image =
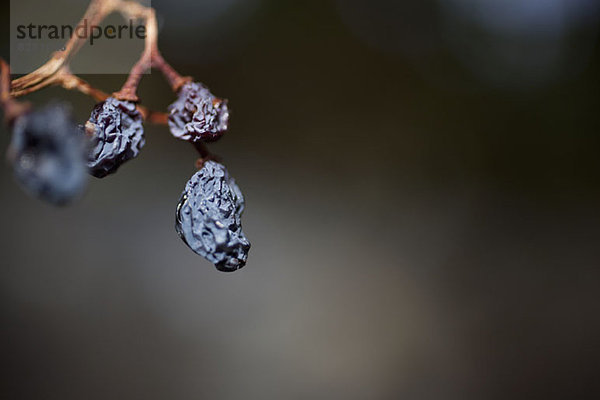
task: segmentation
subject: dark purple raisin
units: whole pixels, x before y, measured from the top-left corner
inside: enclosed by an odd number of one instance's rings
[[[80,195],[85,188],[87,181],[87,170],[85,162],[85,156],[88,148],[87,142],[71,119],[71,115],[68,106],[57,103],[25,114],[16,119],[13,126],[13,132],[9,152],[9,158],[12,162],[16,179],[25,190],[31,194],[44,200],[57,205],[65,205]]]
[[[188,182],[178,204],[176,216],[176,230],[185,243],[195,252],[214,264],[219,271],[230,272],[242,268],[246,263],[250,245],[242,230],[241,223],[241,216],[244,209],[244,199],[240,190],[223,165],[213,161],[206,161],[203,166]]]
[[[188,141],[199,141],[210,142],[219,139],[226,131],[228,127],[229,113],[227,102],[214,96],[202,83],[190,82],[182,86],[178,94],[178,99],[168,107],[169,115],[168,121],[171,132],[175,137]]]
[[[93,147],[89,155],[88,162],[90,173],[96,177],[101,178],[113,173],[125,162],[137,156],[145,143],[142,114],[136,109],[135,103],[128,101],[123,101],[110,97],[103,102],[97,104],[92,111],[90,118],[86,124],[86,131],[92,135]]]

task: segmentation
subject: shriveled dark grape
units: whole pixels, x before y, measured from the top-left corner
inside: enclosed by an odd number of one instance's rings
[[[87,168],[85,162],[87,147],[86,138],[82,136],[71,118],[69,107],[62,104],[56,103],[23,115],[15,119],[9,153],[9,158],[12,162],[16,179],[25,190],[31,194],[53,204],[62,205],[68,203],[81,194],[87,183]]]
[[[241,216],[244,209],[244,199],[240,190],[223,165],[213,161],[207,161],[203,166],[188,182],[178,204],[176,216],[176,230],[185,243],[195,252],[214,264],[220,271],[229,272],[242,268],[246,264],[250,244],[242,231],[241,222]]]
[[[113,173],[125,162],[137,156],[145,143],[142,116],[133,102],[118,100],[110,96],[103,102],[97,104],[92,111],[90,118],[86,124],[86,131],[92,135],[93,147],[89,154],[88,165],[91,174],[96,177],[101,178]]]
[[[178,94],[178,98],[174,103],[169,106],[169,116],[168,121],[171,132],[177,138],[189,141],[199,141],[210,142],[219,139],[226,131],[228,127],[229,113],[227,102],[214,96],[203,84],[195,82],[189,82],[182,86]]]

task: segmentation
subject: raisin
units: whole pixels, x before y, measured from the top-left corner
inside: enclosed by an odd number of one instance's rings
[[[97,104],[92,111],[90,118],[86,124],[86,131],[92,135],[93,147],[89,155],[88,164],[90,173],[96,177],[101,178],[113,173],[125,162],[137,156],[145,143],[142,114],[136,109],[135,103],[128,101],[123,101],[110,97],[103,102]]]
[[[176,215],[176,230],[185,243],[195,252],[214,264],[218,270],[226,272],[234,271],[243,267],[246,263],[250,246],[249,242],[242,231],[241,218],[244,208],[244,199],[240,190],[223,165],[213,161],[206,161],[203,166],[188,182],[178,204]]]
[[[228,129],[229,112],[227,102],[214,96],[203,84],[195,82],[188,82],[180,89],[177,100],[169,106],[169,116],[168,121],[171,133],[176,137],[180,139],[193,142],[198,141],[210,142],[218,140]]]
[[[56,103],[37,110],[27,113],[17,118],[14,123],[12,137],[9,152],[9,158],[12,162],[16,179],[25,190],[31,194],[44,200],[57,205],[65,205],[80,195],[85,188],[87,181],[87,170],[85,162],[85,156],[88,149],[87,142],[71,119],[70,109],[65,105]]]

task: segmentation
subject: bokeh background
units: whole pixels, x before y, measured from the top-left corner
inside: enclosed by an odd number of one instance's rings
[[[247,197],[244,228],[253,245],[247,267],[233,274],[220,273],[184,245],[174,231],[175,205],[188,178],[194,173],[195,149],[171,137],[166,127],[147,126],[147,143],[140,157],[106,180],[93,180],[84,198],[70,208],[56,209],[26,196],[16,184],[6,163],[0,170],[0,322],[1,398],[6,399],[559,399],[597,398],[600,349],[600,161],[598,1],[588,0],[424,0],[408,1],[152,0],[161,22],[160,44],[164,55],[177,69],[206,83],[215,94],[229,98],[233,116],[229,133],[210,149],[221,155]],[[140,92],[145,105],[164,109],[174,98],[157,72],[144,78]],[[37,105],[57,97],[72,102],[77,120],[86,120],[94,101],[54,87],[29,97]],[[124,75],[92,75],[84,77],[108,92],[119,89]],[[2,56],[8,57],[8,2],[4,2]],[[76,1],[68,9],[75,20],[84,12],[86,1]],[[9,131],[1,128],[0,149],[6,151]]]

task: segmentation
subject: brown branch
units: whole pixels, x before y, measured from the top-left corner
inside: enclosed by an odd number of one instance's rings
[[[200,157],[197,160],[195,165],[197,169],[201,169],[206,161],[213,161],[220,162],[221,158],[213,154],[209,151],[204,143],[199,141],[191,142],[199,154]]]
[[[158,50],[158,49],[153,53],[152,64],[153,67],[160,70],[165,78],[169,83],[173,92],[177,93],[182,86],[186,83],[193,81],[193,78],[189,76],[182,76],[173,69],[164,59]]]
[[[152,54],[157,47],[157,39],[158,31],[155,13],[153,9],[144,7],[136,3],[128,2],[124,2],[120,11],[126,16],[130,18],[143,18],[145,21],[146,33],[144,50],[140,58],[132,68],[126,81],[119,92],[114,93],[113,96],[118,99],[137,102],[139,100],[136,93],[143,74],[151,67]]]
[[[65,46],[65,50],[53,53],[49,61],[31,73],[20,78],[13,80],[11,86],[13,91],[23,91],[33,87],[37,90],[49,85],[44,82],[50,80],[63,66],[67,64],[71,59],[83,45],[83,39],[89,37],[91,30],[101,22],[104,18],[115,10],[115,8],[121,0],[92,0],[85,13],[77,26],[83,25],[87,26],[86,34],[83,38],[78,35],[72,35]],[[87,20],[87,24],[83,23]]]
[[[146,28],[145,48],[140,58],[133,67],[125,83],[120,91],[113,94],[118,99],[138,102],[136,91],[143,74],[152,67],[159,69],[175,92],[186,82],[192,78],[181,76],[164,60],[158,49],[158,31],[155,11],[151,8],[130,0],[92,0],[78,26],[83,25],[87,27],[86,36],[72,35],[65,47],[65,51],[54,52],[50,60],[33,72],[11,82],[11,96],[16,97],[31,93],[61,81],[60,75],[68,65],[70,61],[84,43],[83,39],[89,37],[91,31],[109,15],[114,12],[119,12],[126,18],[144,20]],[[163,120],[162,116],[157,120]]]
[[[12,100],[10,93],[10,67],[4,59],[0,59],[0,69],[1,67],[0,76],[0,102],[4,105],[8,103]]]
[[[75,75],[69,71],[68,67],[64,66],[50,79],[44,82],[44,86],[54,85],[61,86],[67,90],[74,90],[91,97],[100,102],[106,100],[110,95],[94,87],[86,81]],[[137,104],[137,108],[140,112],[145,120],[152,123],[166,125],[168,121],[168,114],[161,112],[150,110]],[[16,93],[12,95],[8,95],[9,98],[19,97],[36,90],[36,86]]]
[[[155,10],[133,2],[122,2],[122,6],[118,8],[126,17],[133,18],[140,18],[144,20],[146,29],[145,47],[141,56],[131,70],[127,80],[119,92],[114,93],[113,96],[121,100],[139,101],[136,93],[143,74],[153,67],[159,69],[169,83],[173,91],[177,92],[184,83],[190,81],[191,77],[183,77],[172,68],[163,58],[158,48],[158,27]]]
[[[106,100],[110,95],[100,90],[95,88],[87,82],[75,75],[71,74],[67,68],[63,67],[62,71],[57,75],[56,84],[60,84],[64,88],[68,90],[76,90],[95,99],[98,102]]]
[[[10,74],[6,62],[2,66],[3,77],[8,81],[3,87],[2,104],[6,111],[7,117],[23,109],[23,103],[17,103],[11,99],[26,95],[52,85],[59,85],[68,90],[76,90],[93,98],[97,101],[103,101],[110,95],[96,88],[70,72],[68,65],[71,59],[84,44],[83,40],[89,36],[93,28],[103,21],[110,13],[118,11],[126,18],[144,20],[146,28],[145,48],[140,58],[133,67],[125,83],[120,91],[113,94],[117,99],[137,102],[139,100],[136,93],[143,74],[153,66],[162,72],[175,92],[182,84],[192,79],[179,75],[162,57],[157,47],[158,31],[155,11],[134,1],[126,0],[92,0],[78,26],[87,26],[86,36],[73,35],[66,44],[64,51],[55,52],[46,63],[31,73],[10,82]],[[138,105],[137,107],[146,121],[159,124],[166,124],[169,116],[164,113],[150,110]]]
[[[110,95],[100,90],[95,88],[87,82],[77,76],[72,74],[65,67],[57,77],[56,84],[60,84],[64,88],[68,90],[75,90],[92,97],[98,101],[105,101]],[[140,105],[136,105],[137,109],[141,113],[143,118],[148,122],[156,124],[166,125],[168,121],[168,114],[156,111],[150,110]]]
[[[11,95],[10,90],[10,67],[6,61],[0,58],[0,103],[5,112],[5,116],[4,117],[7,124],[11,124],[16,118],[31,109],[29,103],[24,103],[16,101]]]

